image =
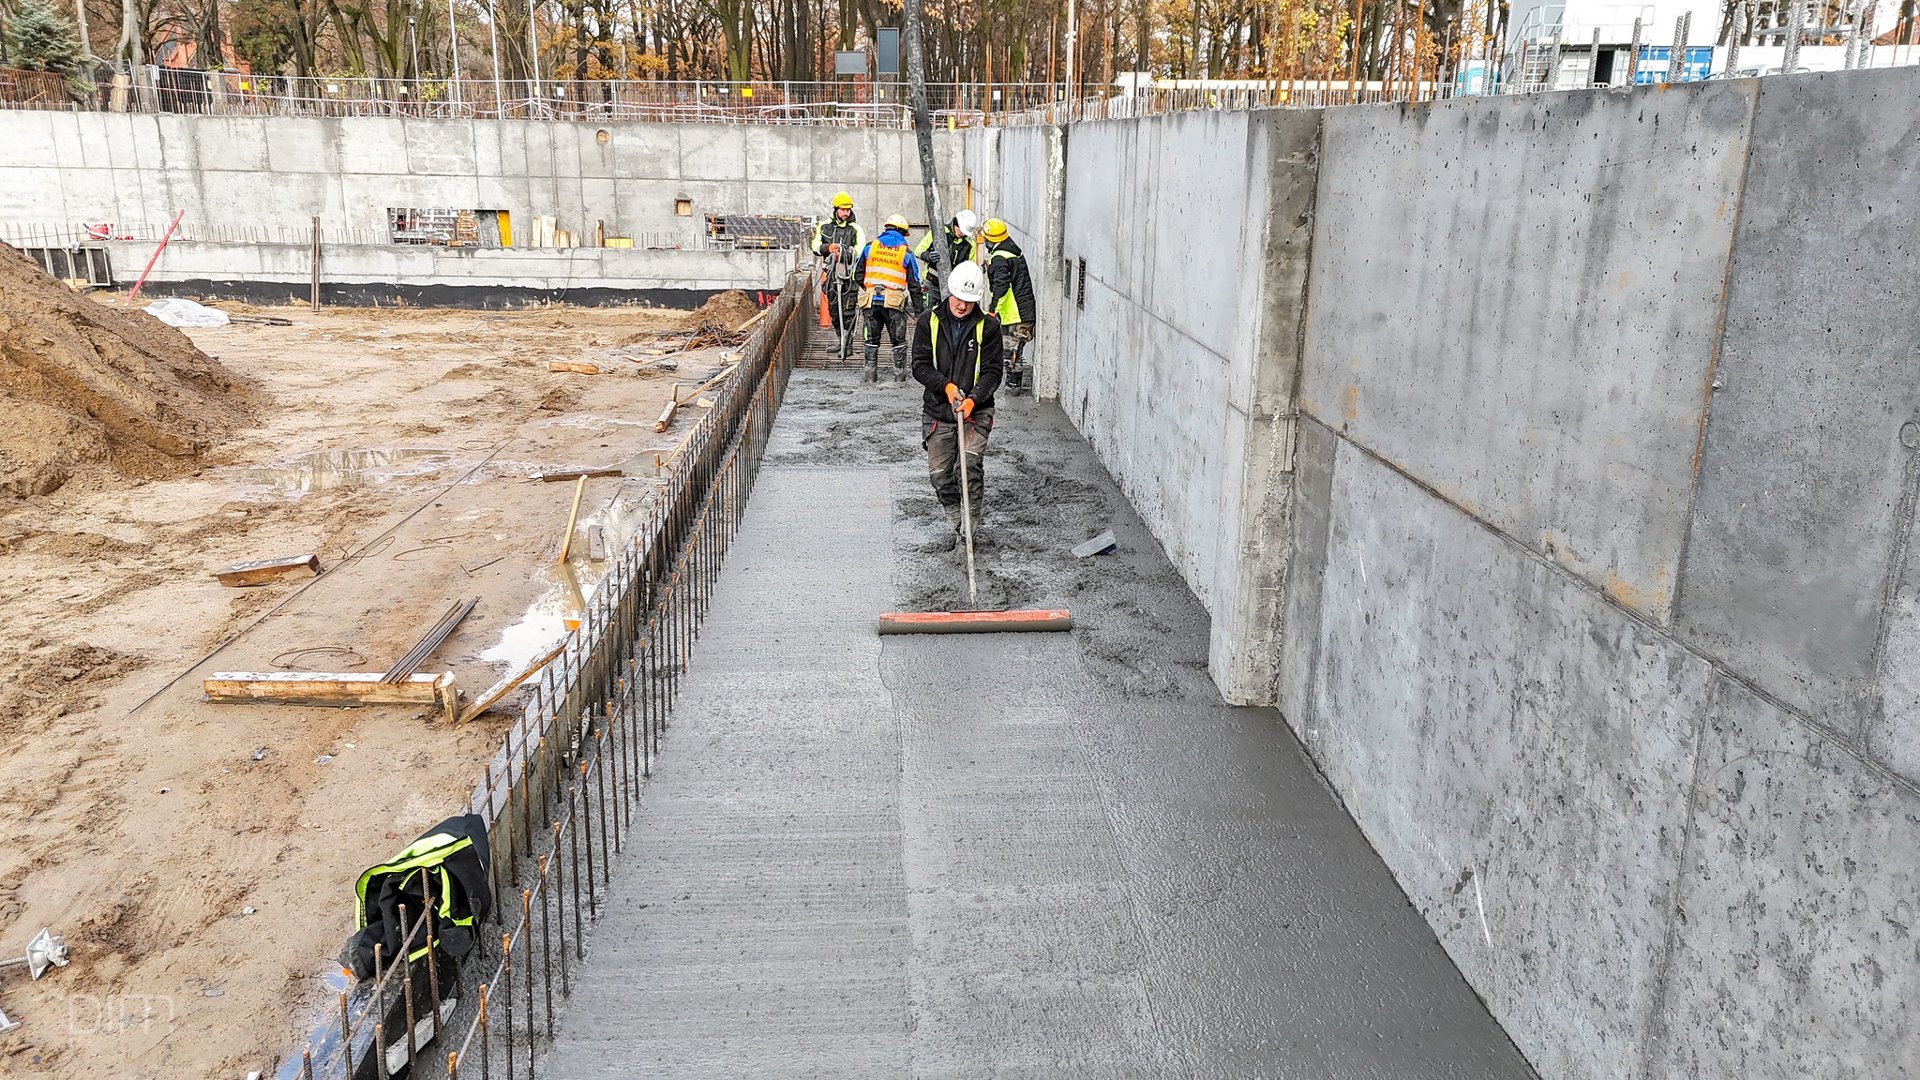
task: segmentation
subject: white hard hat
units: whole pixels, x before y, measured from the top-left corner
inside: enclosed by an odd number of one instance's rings
[[[976,262],[962,262],[953,272],[947,287],[951,295],[961,300],[977,304],[982,303],[986,295],[986,285],[984,272]]]
[[[962,209],[955,215],[954,222],[961,232],[971,235],[979,225],[977,215],[970,209]]]

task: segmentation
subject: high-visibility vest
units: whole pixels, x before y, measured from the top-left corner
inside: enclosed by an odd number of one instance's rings
[[[1019,308],[1014,282],[1009,282],[1009,286],[996,304],[993,311],[1003,326],[1011,326],[1025,321]],[[992,251],[989,256],[989,261],[1004,259],[1013,260],[1022,257],[1011,251],[1001,249]]]
[[[984,332],[987,320],[984,316],[975,323],[974,346],[974,368],[973,379],[969,386],[969,391],[978,384],[981,372],[982,356],[984,349]],[[929,323],[930,343],[933,365],[937,373],[941,370],[939,361],[942,338],[940,320],[938,312],[930,312],[927,316]]]
[[[867,247],[863,286],[875,289],[883,288],[904,291],[908,288],[906,262],[909,252],[905,243],[889,246],[876,241]]]

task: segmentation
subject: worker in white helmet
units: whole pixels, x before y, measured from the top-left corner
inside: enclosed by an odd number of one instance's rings
[[[962,209],[949,220],[942,236],[929,229],[915,248],[927,280],[926,303],[930,311],[945,297],[941,285],[943,277],[960,264],[973,260],[975,234],[978,227],[978,217],[971,209]]]
[[[972,527],[978,541],[984,497],[983,463],[993,422],[994,393],[1003,375],[1003,344],[1000,323],[983,308],[987,295],[986,274],[977,263],[963,262],[949,274],[947,298],[917,322],[913,343],[913,377],[923,385],[923,445],[927,452],[931,485],[958,537],[962,526],[962,499],[958,463],[962,445],[967,457],[968,498],[973,518]]]

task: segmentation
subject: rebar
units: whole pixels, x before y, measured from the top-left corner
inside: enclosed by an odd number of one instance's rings
[[[642,535],[630,540],[581,609],[581,622],[556,660],[545,667],[504,738],[500,770],[487,761],[477,798],[500,830],[495,855],[507,865],[489,868],[490,886],[520,891],[520,925],[500,934],[494,977],[481,983],[464,1041],[447,1040],[447,1076],[454,1076],[479,1039],[479,1076],[490,1077],[497,1008],[506,1077],[516,1076],[514,970],[524,972],[526,1075],[532,1077],[542,997],[547,1038],[555,1032],[554,964],[558,962],[562,997],[570,996],[572,964],[585,958],[585,927],[601,911],[601,888],[612,889],[611,856],[631,845],[641,797],[690,665],[691,652],[717,594],[719,575],[741,520],[791,368],[805,351],[811,281],[797,277],[746,345],[748,357],[691,434],[664,495],[647,507]],[[408,1068],[423,1070],[411,954],[424,935],[436,1038],[453,1018],[441,1007],[433,887],[427,880],[417,920],[402,911],[403,965],[397,980],[381,943],[375,947],[374,994],[359,1023],[372,1022],[378,1075],[386,1079],[386,991],[390,979],[405,996]],[[339,1021],[346,1074],[354,1076],[352,1045],[355,1021],[348,995],[342,994]],[[540,956],[535,967],[533,892],[540,892]],[[522,886],[519,859],[538,876]],[[568,926],[566,889],[573,888],[572,927]]]

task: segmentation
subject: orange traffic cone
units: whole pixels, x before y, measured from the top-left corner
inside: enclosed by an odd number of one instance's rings
[[[819,294],[818,316],[820,329],[831,329],[832,325],[830,311],[826,294],[826,290],[822,288]]]

